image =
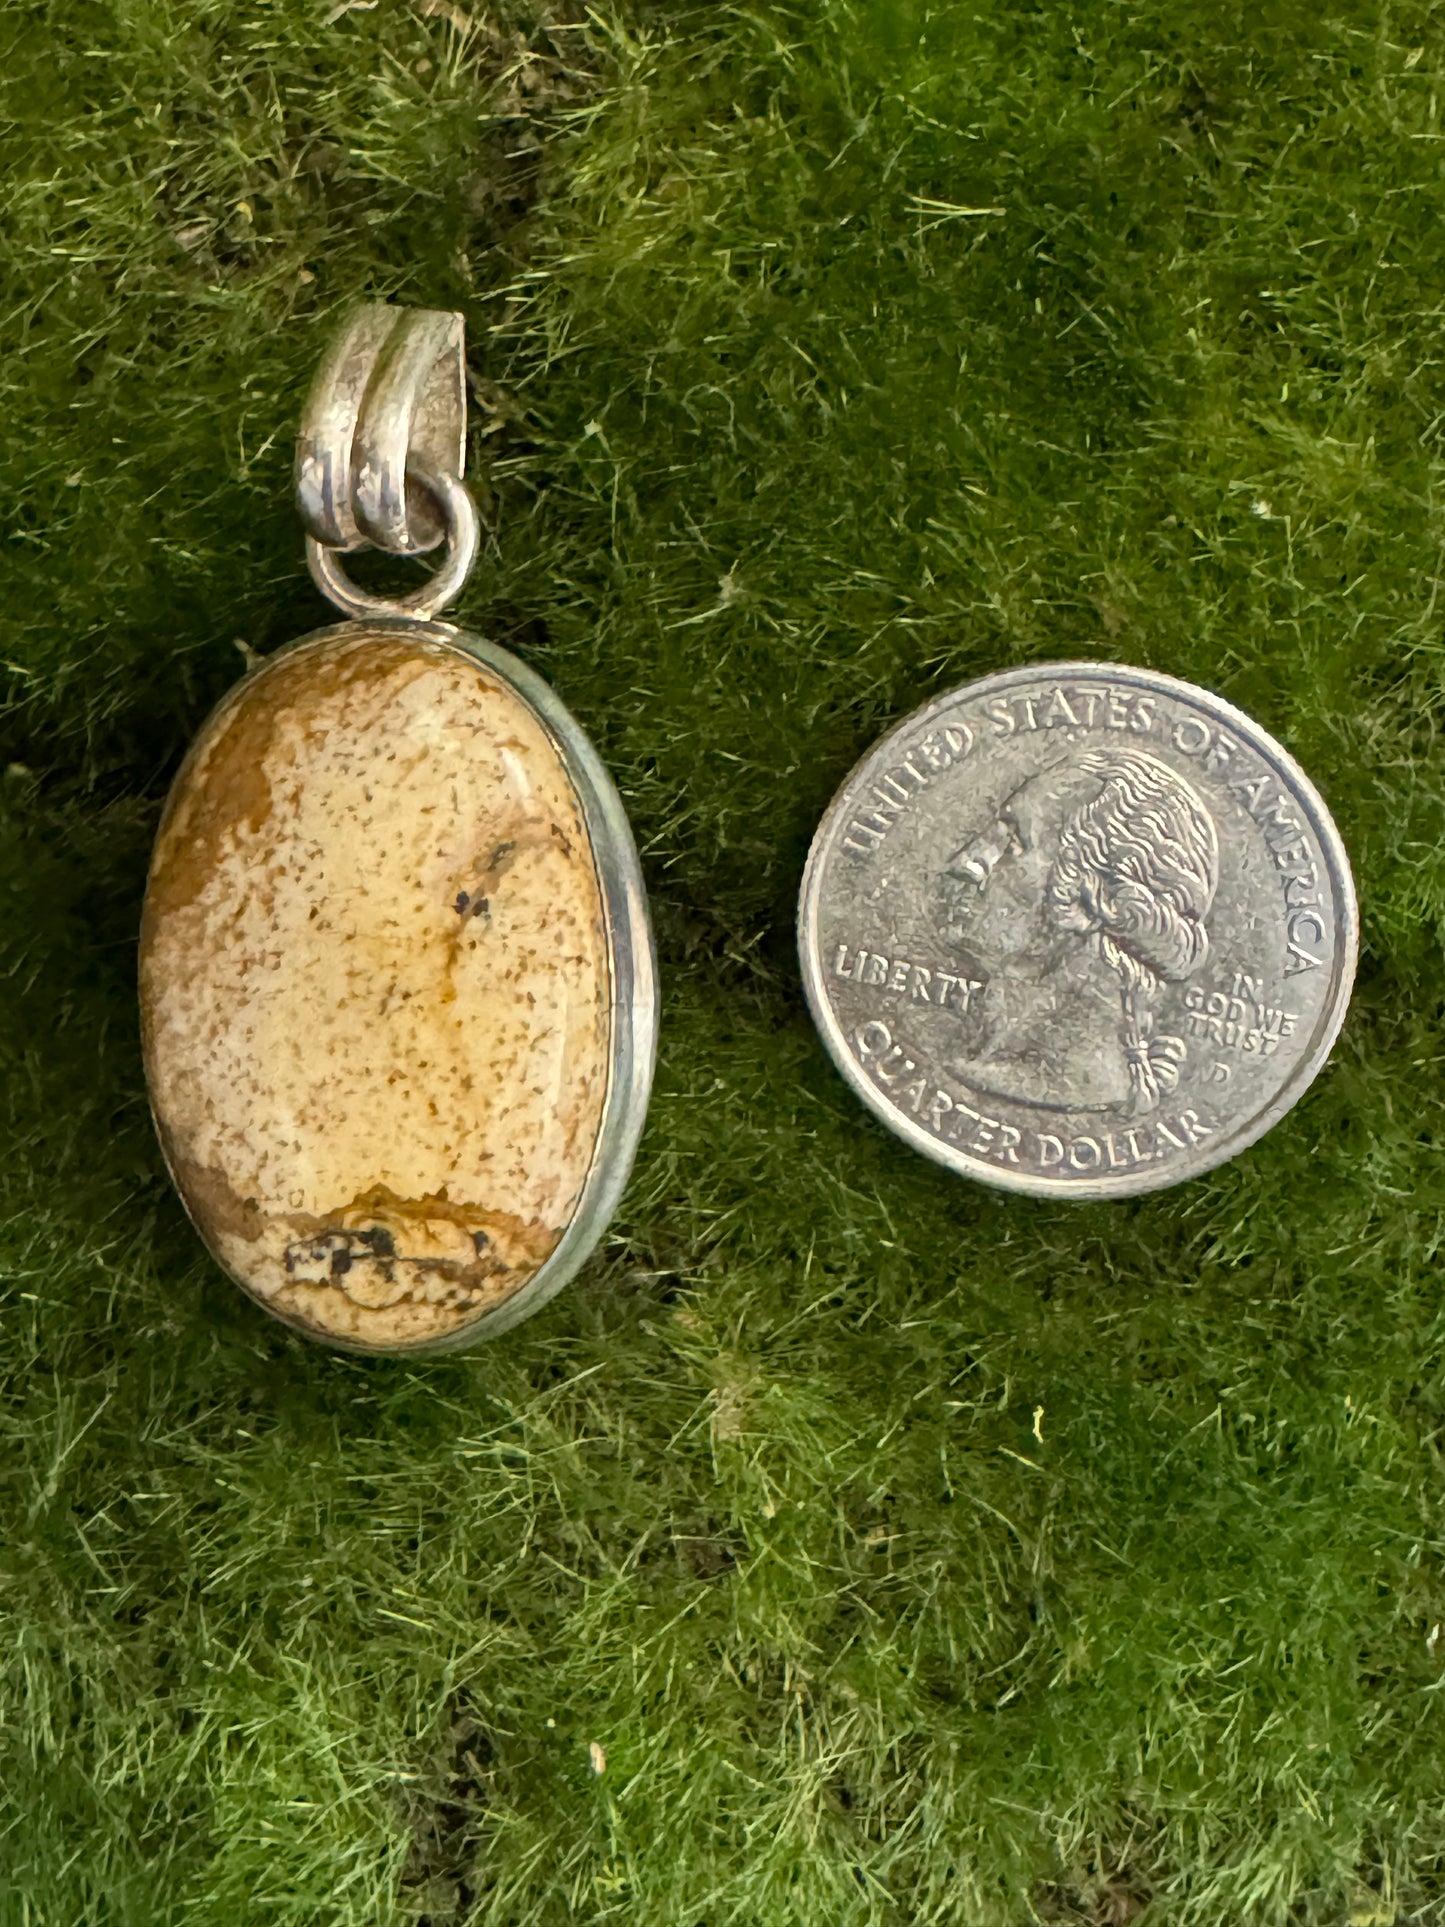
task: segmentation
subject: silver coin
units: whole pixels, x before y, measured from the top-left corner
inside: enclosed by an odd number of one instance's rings
[[[857,765],[829,807],[813,841],[800,900],[800,955],[811,1010],[828,1050],[858,1095],[899,1137],[951,1169],[1018,1192],[1079,1197],[1127,1196],[1178,1182],[1221,1164],[1274,1126],[1323,1066],[1347,1010],[1357,954],[1358,914],[1347,854],[1322,799],[1292,757],[1249,717],[1209,692],[1150,670],[1068,662],[1006,671],[941,696],[897,725]]]

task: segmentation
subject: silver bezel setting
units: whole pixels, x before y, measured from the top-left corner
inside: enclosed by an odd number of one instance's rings
[[[169,1159],[158,1118],[157,1134],[175,1189],[212,1257],[249,1298],[281,1323],[328,1348],[376,1356],[427,1356],[456,1352],[506,1332],[552,1300],[579,1271],[612,1219],[630,1174],[647,1111],[655,1061],[658,1025],[656,958],[644,884],[632,832],[619,794],[589,738],[549,685],[505,648],[449,623],[377,618],[328,625],[272,652],[224,696],[198,733],[175,785],[221,714],[272,662],[336,641],[386,636],[439,647],[476,660],[502,679],[541,721],[576,791],[590,840],[602,904],[610,982],[611,1040],[608,1084],[592,1160],[577,1206],[556,1248],[527,1283],[506,1300],[451,1332],[405,1345],[373,1345],[321,1331],[261,1297],[219,1257],[196,1222]]]

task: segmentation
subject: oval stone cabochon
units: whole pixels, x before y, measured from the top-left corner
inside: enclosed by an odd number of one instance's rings
[[[141,935],[142,1034],[153,1108],[166,1159],[192,1218],[221,1265],[280,1318],[346,1344],[405,1349],[454,1333],[516,1294],[550,1257],[577,1209],[594,1156],[608,1093],[612,1019],[609,950],[596,864],[581,805],[557,745],[526,701],[501,676],[457,646],[376,630],[323,635],[272,659],[230,692],[197,740],[170,796],[153,857]]]

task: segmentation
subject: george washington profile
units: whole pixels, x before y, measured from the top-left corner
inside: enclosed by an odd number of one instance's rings
[[[1186,1049],[1180,1038],[1154,1032],[1154,1005],[1163,985],[1189,978],[1204,963],[1210,943],[1206,923],[1218,883],[1219,845],[1213,817],[1188,782],[1168,766],[1140,750],[1085,751],[1022,782],[950,858],[943,871],[942,894],[948,935],[988,976],[981,1020],[949,1068],[977,1091],[1062,1111],[1148,1112],[1177,1084]]]

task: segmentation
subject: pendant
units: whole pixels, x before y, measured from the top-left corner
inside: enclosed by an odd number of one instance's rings
[[[448,1350],[506,1330],[554,1296],[598,1243],[624,1187],[646,1111],[656,1043],[655,963],[641,871],[621,800],[586,736],[548,686],[505,650],[436,618],[464,585],[478,547],[477,512],[463,483],[465,387],[461,317],[372,304],[356,314],[326,357],[308,401],[297,451],[297,495],[314,579],[351,619],[302,638],[251,669],[205,722],[172,787],[152,857],[139,947],[142,1039],[153,1114],[169,1170],[198,1232],[222,1267],[269,1312],[312,1338],[365,1352]],[[445,548],[441,567],[412,595],[387,601],[356,588],[339,558],[368,545],[399,555]]]
[[[1256,722],[1210,692],[1149,670],[1107,663],[1057,663],[1007,670],[942,695],[895,726],[846,778],[814,837],[801,894],[799,932],[803,975],[815,1023],[842,1076],[879,1120],[914,1148],[955,1171],[1019,1193],[1072,1198],[1126,1197],[1190,1179],[1240,1152],[1285,1116],[1324,1065],[1348,1009],[1358,946],[1358,911],[1347,853],[1325,804],[1297,763]]]

